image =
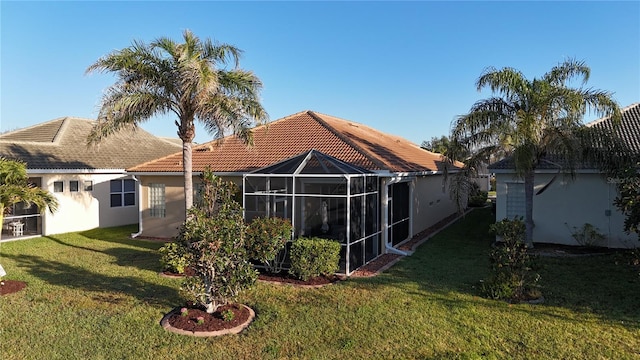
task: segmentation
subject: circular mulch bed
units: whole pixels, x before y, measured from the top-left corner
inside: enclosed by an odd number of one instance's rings
[[[227,304],[218,308],[217,311],[211,314],[202,309],[195,307],[185,307],[187,310],[187,315],[183,316],[181,312],[182,308],[176,308],[162,318],[161,325],[167,330],[177,334],[201,337],[219,336],[229,334],[236,334],[240,332],[248,326],[255,316],[255,312],[250,308],[241,304]],[[222,315],[230,311],[233,313],[233,319],[226,321]]]
[[[26,287],[26,283],[21,281],[11,280],[3,280],[0,284],[0,296],[2,295],[6,295],[18,292]]]

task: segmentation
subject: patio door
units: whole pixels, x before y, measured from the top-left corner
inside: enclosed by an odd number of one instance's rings
[[[388,238],[392,245],[395,246],[409,237],[410,206],[409,194],[410,194],[409,182],[402,182],[390,185],[388,191],[388,225]]]
[[[9,209],[9,213],[4,217],[1,230],[2,232],[2,239],[17,238],[27,236],[42,235],[42,217],[38,208],[35,204],[31,204],[28,206],[24,203],[19,203],[14,205]],[[28,181],[33,186],[40,188],[42,181],[40,177],[36,178],[29,178]]]

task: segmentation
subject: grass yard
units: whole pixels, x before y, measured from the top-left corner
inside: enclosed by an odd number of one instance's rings
[[[480,298],[478,288],[479,280],[487,275],[488,263],[490,210],[480,209],[474,211],[421,246],[414,255],[401,261],[387,272],[374,278],[353,279],[320,289],[304,289],[260,283],[239,300],[255,309],[257,316],[253,324],[241,334],[214,338],[198,338],[176,335],[162,329],[158,323],[163,315],[182,302],[179,295],[180,280],[159,277],[158,243],[126,238],[137,229],[129,227],[66,234],[0,244],[0,261],[8,273],[7,279],[26,281],[29,286],[20,292],[0,297],[0,358],[7,359],[640,359],[640,269],[627,265],[623,254],[568,258],[539,258],[538,263],[546,302],[541,305],[514,305]]]

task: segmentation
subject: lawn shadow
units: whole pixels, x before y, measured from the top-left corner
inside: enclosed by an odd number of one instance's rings
[[[482,298],[481,280],[488,278],[490,265],[488,256],[494,236],[489,233],[489,226],[494,220],[489,209],[479,209],[467,215],[422,244],[412,256],[404,258],[384,273],[372,279],[356,279],[356,281],[367,281],[397,287],[411,293],[438,298],[442,301],[450,301],[450,294],[454,292]],[[537,266],[536,270],[541,276],[540,283],[545,300],[543,304],[533,305],[515,305],[509,309],[557,317],[563,315],[553,309],[559,306],[577,313],[588,312],[607,320],[622,323],[627,327],[636,329],[640,327],[640,314],[637,310],[637,295],[640,291],[640,276],[629,266],[622,266],[613,254],[595,256],[567,258],[552,258],[538,257],[534,260]],[[509,305],[503,301],[495,300],[496,306],[503,307]],[[488,306],[486,300],[482,299],[483,306]],[[464,306],[459,303],[453,306]]]
[[[26,268],[28,273],[50,284],[90,292],[101,293],[99,292],[121,293],[131,296],[149,304],[170,307],[179,302],[180,297],[177,288],[152,283],[133,276],[111,276],[90,271],[85,268],[51,260],[46,260],[40,257],[31,255],[3,255],[15,261],[20,266]]]
[[[144,242],[144,244],[137,244],[135,240],[104,240],[107,242],[116,244],[127,245],[142,248],[140,250],[130,247],[115,247],[104,249],[98,249],[77,244],[72,241],[66,241],[59,237],[50,235],[43,237],[61,245],[71,247],[75,249],[108,255],[114,258],[113,263],[119,266],[129,266],[144,270],[148,270],[158,272],[161,270],[160,257],[158,250],[161,244],[156,243]],[[92,238],[92,240],[101,240]]]
[[[131,238],[131,234],[138,232],[138,227],[137,223],[132,225],[128,225],[109,228],[97,228],[76,233],[79,235],[94,240],[138,247],[146,249],[156,250],[164,245],[164,241],[147,240],[145,239]]]

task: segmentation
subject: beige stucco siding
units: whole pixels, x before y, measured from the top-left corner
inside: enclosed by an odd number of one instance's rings
[[[45,174],[29,173],[30,177],[40,177],[42,181],[42,187],[52,193],[59,202],[58,211],[53,214],[47,211],[43,215],[43,235],[48,235],[76,231],[82,231],[100,227],[110,227],[138,223],[138,205],[136,200],[136,206],[116,207],[110,207],[110,180],[117,179],[131,178],[130,176],[119,174]],[[61,192],[54,192],[54,183],[58,181],[62,181],[65,189]],[[79,188],[77,192],[70,192],[70,181],[79,181]],[[93,191],[85,191],[83,184],[87,180],[93,181]]]
[[[138,177],[141,183],[141,198],[142,224],[142,236],[164,238],[170,238],[177,235],[179,227],[185,221],[184,186],[184,180],[183,176],[158,176],[140,175]],[[150,216],[149,201],[149,183],[165,184],[165,190],[166,210],[165,217],[159,218]],[[227,181],[232,181],[240,187],[242,184],[242,177],[224,177],[223,179]],[[198,176],[193,176],[194,185],[200,182]]]
[[[572,182],[570,178],[563,179],[560,175],[541,195],[535,195],[533,204],[534,242],[578,245],[571,235],[575,228],[581,228],[586,222],[596,226],[607,239],[601,245],[613,247],[627,247],[638,244],[636,234],[628,235],[623,230],[624,217],[613,204],[616,193],[615,185],[609,182],[599,174],[591,173],[579,173]],[[506,217],[507,211],[507,184],[520,181],[509,174],[496,174],[497,199],[496,208],[496,219],[500,220]],[[552,179],[554,174],[536,174],[534,194]]]
[[[430,227],[450,215],[456,212],[456,208],[455,204],[449,197],[448,187],[443,185],[443,175],[430,175],[428,176],[421,176],[416,178],[413,183],[413,208],[412,215],[413,223],[411,236]]]

